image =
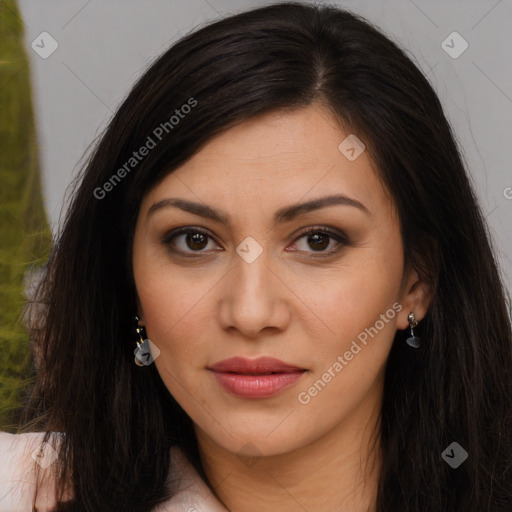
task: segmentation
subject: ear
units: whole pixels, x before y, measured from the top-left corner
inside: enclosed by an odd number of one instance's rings
[[[419,275],[415,269],[411,267],[407,272],[404,285],[402,286],[401,295],[398,302],[402,305],[402,309],[399,313],[397,319],[397,328],[403,330],[409,327],[408,315],[412,312],[418,322],[422,320],[426,314],[430,305],[433,295],[433,291],[430,284],[420,279]]]

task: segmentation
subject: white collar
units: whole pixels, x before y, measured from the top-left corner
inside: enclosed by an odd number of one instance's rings
[[[175,480],[180,479],[178,489],[178,493],[172,498],[155,509],[154,512],[228,512],[227,508],[214,496],[209,488],[193,467],[179,448],[175,447],[171,449],[171,464],[172,470],[168,478]]]

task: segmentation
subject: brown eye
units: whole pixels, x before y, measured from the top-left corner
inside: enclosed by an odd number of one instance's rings
[[[200,250],[205,248],[207,244],[208,238],[207,236],[201,233],[194,233],[192,234],[188,233],[185,238],[187,246],[192,249],[196,250]]]
[[[308,243],[311,248],[315,250],[319,250],[321,251],[325,249],[329,244],[330,237],[324,234],[317,233],[309,236],[307,238]]]
[[[212,242],[214,247],[213,238],[208,233],[196,228],[183,228],[166,235],[162,242],[173,253],[188,256],[194,253],[209,253],[211,250],[205,250]]]
[[[295,250],[308,253],[316,252],[326,256],[331,255],[338,252],[341,247],[348,244],[348,239],[342,232],[338,232],[326,227],[313,227],[304,232],[296,239],[295,246]]]

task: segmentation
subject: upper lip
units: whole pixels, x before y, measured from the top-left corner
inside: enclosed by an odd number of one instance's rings
[[[256,374],[254,375],[269,373],[289,373],[299,371],[304,371],[305,369],[292,365],[271,357],[262,357],[255,359],[248,359],[241,357],[233,357],[216,363],[208,368],[213,371],[220,372],[228,372],[242,374]]]

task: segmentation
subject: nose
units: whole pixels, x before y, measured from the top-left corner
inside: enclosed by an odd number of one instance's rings
[[[271,268],[271,263],[264,249],[259,257],[250,263],[237,255],[234,257],[233,266],[226,276],[221,294],[219,317],[222,328],[229,331],[237,331],[239,335],[253,340],[261,336],[262,331],[268,332],[273,331],[277,332],[285,330],[290,320],[290,303],[289,298],[293,294],[281,279],[277,270]]]

